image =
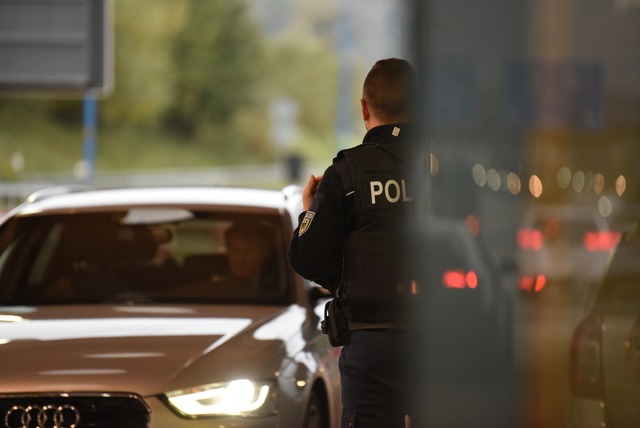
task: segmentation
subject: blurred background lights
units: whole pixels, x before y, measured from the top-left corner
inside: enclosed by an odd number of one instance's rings
[[[534,198],[538,198],[542,195],[543,191],[543,188],[542,183],[540,179],[537,175],[532,175],[529,180],[529,190],[532,196],[536,197]]]
[[[90,161],[86,160],[87,159],[83,159],[76,162],[73,167],[73,175],[80,181],[85,181],[89,179],[92,175],[93,167]]]
[[[439,168],[439,164],[438,159],[432,152],[430,155],[430,174],[431,176],[435,176],[438,172]]]
[[[501,184],[501,179],[500,174],[496,170],[492,168],[487,173],[487,183],[490,188],[495,191],[499,191]]]
[[[575,191],[579,193],[583,190],[585,182],[585,174],[581,171],[577,171],[573,176],[571,182],[572,186]]]
[[[12,155],[10,159],[10,163],[11,167],[16,174],[17,174],[21,173],[24,169],[26,164],[24,156],[20,151],[15,151]]]
[[[476,236],[479,234],[480,230],[480,224],[479,219],[476,215],[472,214],[469,214],[465,219],[464,221],[467,228],[471,234],[472,236]]]
[[[562,189],[567,189],[567,188],[571,182],[571,179],[572,175],[571,170],[567,167],[561,167],[558,172],[557,175],[556,179],[557,181],[557,185]]]
[[[473,179],[478,186],[483,187],[487,182],[487,174],[485,169],[482,165],[478,164],[475,164],[472,168],[472,175]]]
[[[519,177],[516,173],[512,172],[510,172],[507,176],[507,188],[509,192],[515,195],[516,195],[520,192],[521,188],[521,182]]]
[[[620,197],[625,192],[626,186],[626,178],[622,175],[621,175],[616,179],[615,186],[616,192]]]
[[[593,188],[595,191],[594,182],[594,181],[596,174],[588,170],[585,174],[585,183],[582,190],[587,191]]]
[[[596,194],[599,195],[601,194],[604,188],[604,177],[602,174],[598,173],[593,178],[593,189]]]
[[[607,196],[601,196],[598,201],[598,209],[600,213],[603,217],[608,217],[612,214],[613,208],[613,206],[610,200]]]

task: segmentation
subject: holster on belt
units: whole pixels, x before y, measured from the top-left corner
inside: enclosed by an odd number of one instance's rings
[[[350,334],[349,323],[341,303],[339,299],[333,299],[325,304],[324,319],[321,323],[321,328],[323,333],[327,334],[331,345],[335,347],[344,346],[349,342]]]

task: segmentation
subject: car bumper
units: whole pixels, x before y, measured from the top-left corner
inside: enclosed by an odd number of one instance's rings
[[[265,417],[217,417],[193,419],[182,417],[173,412],[159,400],[154,397],[146,397],[145,401],[151,410],[151,418],[149,428],[264,428],[273,428],[285,426],[281,424],[277,415]]]

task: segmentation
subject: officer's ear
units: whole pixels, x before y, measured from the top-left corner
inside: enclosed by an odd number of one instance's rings
[[[368,105],[365,99],[363,98],[362,97],[360,101],[361,103],[361,108],[363,120],[366,122],[370,119],[370,114]]]

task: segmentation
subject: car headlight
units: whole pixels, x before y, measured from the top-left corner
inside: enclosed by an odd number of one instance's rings
[[[166,399],[172,408],[182,415],[189,417],[224,416],[263,416],[275,413],[275,390],[273,382],[263,381],[253,381],[245,379],[222,383],[209,384],[188,389],[169,392],[165,394]]]

